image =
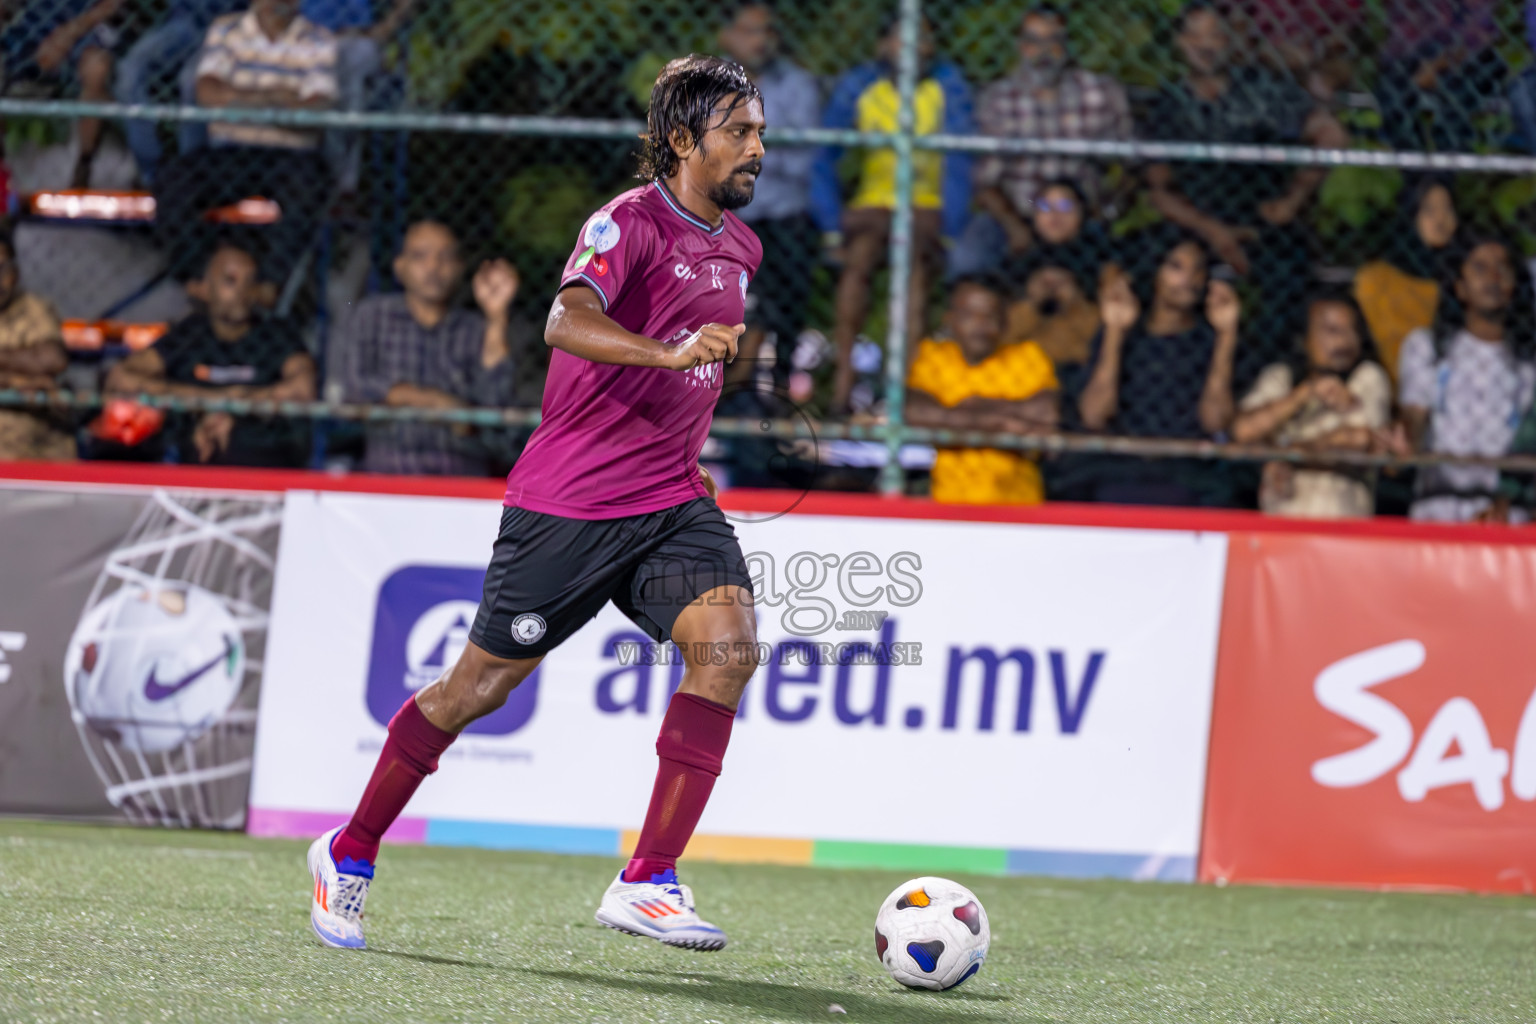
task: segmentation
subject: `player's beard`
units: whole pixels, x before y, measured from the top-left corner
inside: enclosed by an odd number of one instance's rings
[[[733,169],[731,176],[715,185],[708,194],[710,200],[723,210],[735,210],[748,205],[754,197],[755,185],[755,177],[752,184],[744,188],[734,184],[735,175],[743,171],[750,171],[755,175],[761,175],[761,161],[755,161],[747,165]]]

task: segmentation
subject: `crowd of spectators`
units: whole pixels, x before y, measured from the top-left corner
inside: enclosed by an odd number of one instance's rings
[[[1408,174],[1381,257],[1320,282],[1307,221],[1325,169],[1203,160],[1147,163],[1072,155],[985,154],[919,149],[914,159],[906,418],[915,426],[1027,434],[1061,432],[1276,445],[1307,455],[1258,467],[1203,459],[1073,454],[1044,459],[995,448],[938,450],[930,490],[937,501],[1030,503],[1052,500],[1253,507],[1291,516],[1360,517],[1392,506],[1424,520],[1525,519],[1529,484],[1481,466],[1439,466],[1389,475],[1328,461],[1335,452],[1493,456],[1536,449],[1536,305],[1525,255],[1510,238],[1484,230],[1487,210],[1461,209],[1450,177]],[[537,405],[540,389],[535,300],[521,313],[519,271],[503,257],[468,262],[451,227],[423,218],[405,230],[375,296],[355,297],[326,333],[327,355],[319,366],[313,325],[293,321],[277,295],[299,275],[320,223],[358,191],[359,134],[239,120],[180,124],[174,134],[147,120],[123,124],[140,185],[154,193],[159,244],[196,311],[104,374],[107,392],[313,400],[321,393],[350,402],[431,408]],[[1347,148],[1354,142],[1334,100],[1353,78],[1344,43],[1364,15],[1359,1],[1194,0],[1171,23],[1179,73],[1147,93],[1077,63],[1065,10],[1045,3],[1020,10],[1017,66],[977,93],[928,21],[921,24],[915,132],[1062,140],[1203,142]],[[133,0],[0,1],[5,86],[143,103],[172,92],[191,105],[289,110],[362,109],[391,39],[409,28],[418,0],[171,0],[148,30],[127,41],[116,27]],[[828,420],[878,420],[882,406],[860,353],[889,244],[898,187],[894,150],[770,145],[754,203],[740,213],[764,242],[764,264],[748,299],[748,328],[732,378],[793,395]],[[1515,143],[1536,150],[1536,73],[1506,80],[1494,3],[1390,0],[1374,89],[1385,143],[1402,149],[1472,150],[1475,114],[1493,96],[1508,103]],[[318,456],[306,420],[178,414],[125,434],[111,410],[73,437],[58,410],[0,411],[0,458],[136,458],[253,465],[308,465]],[[759,83],[772,127],[896,132],[898,23],[887,16],[870,57],[825,82],[791,59],[768,0],[744,0],[724,10],[717,43]],[[493,474],[517,456],[516,431],[388,421],[352,437],[351,460],[366,472]],[[65,371],[59,324],[45,299],[22,290],[13,241],[0,239],[0,386],[41,388]],[[259,231],[233,238],[203,215],[255,195],[274,201],[282,215]],[[77,119],[71,187],[89,187],[104,122]],[[824,327],[824,378],[817,395],[804,356]],[[817,274],[830,268],[829,311],[813,326]],[[1264,34],[1264,51],[1239,44],[1234,15]]]

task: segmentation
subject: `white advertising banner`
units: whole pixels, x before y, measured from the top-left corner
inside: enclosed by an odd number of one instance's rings
[[[748,686],[725,765],[695,842],[743,856],[813,863],[908,863],[985,870],[1191,879],[1197,850],[1227,538],[1223,534],[793,514],[735,526],[757,579],[759,638],[773,655]],[[409,694],[435,678],[465,644],[501,512],[491,501],[290,491],[285,507],[251,797],[251,830],[268,834],[306,834],[346,819],[370,774],[389,718]],[[504,708],[464,733],[419,792],[392,837],[616,854],[643,816],[655,770],[655,734],[682,667],[611,606],[547,658]],[[837,646],[863,642],[890,656],[838,665]]]

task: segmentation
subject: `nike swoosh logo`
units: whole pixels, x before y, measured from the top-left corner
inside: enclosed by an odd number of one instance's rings
[[[233,652],[233,642],[226,634],[224,651],[205,664],[195,669],[168,685],[159,682],[156,675],[157,666],[152,669],[144,689],[145,697],[152,702],[164,700],[173,696],[190,685],[231,656]]]

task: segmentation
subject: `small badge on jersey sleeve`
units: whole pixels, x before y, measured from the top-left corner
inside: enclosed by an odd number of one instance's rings
[[[589,245],[580,255],[574,265],[574,270],[578,272],[583,270],[592,260],[595,256],[596,250],[594,246]]]
[[[749,279],[746,271],[741,271],[739,279],[739,285],[744,305],[747,301]]]
[[[621,235],[620,228],[610,214],[602,213],[592,219],[587,226],[582,240],[598,254],[605,253],[611,250],[618,244]]]

